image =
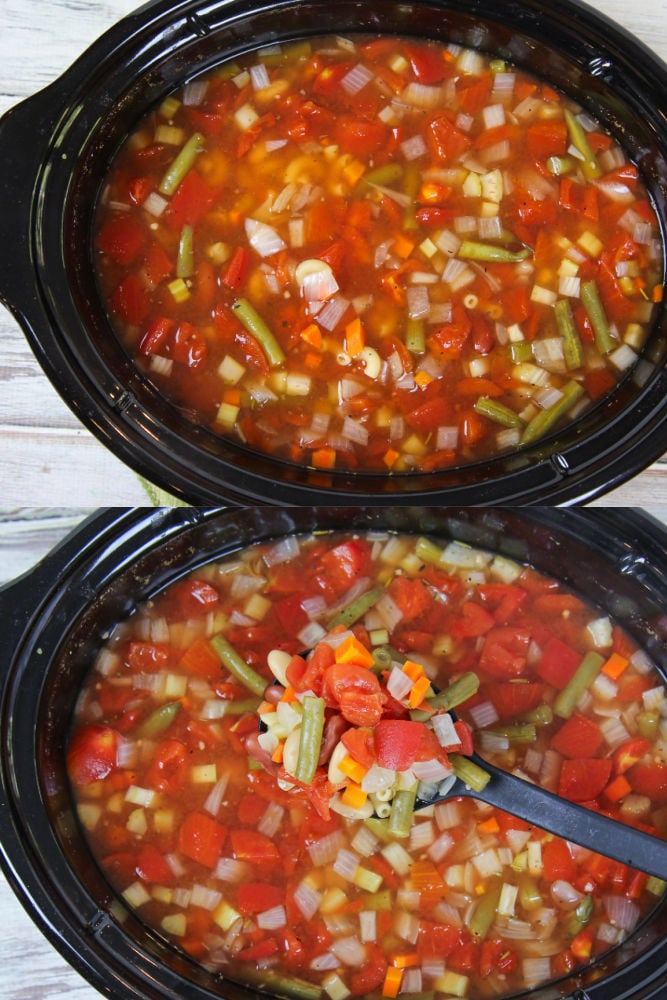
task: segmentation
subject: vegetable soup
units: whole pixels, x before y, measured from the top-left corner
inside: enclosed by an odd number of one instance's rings
[[[565,94],[513,65],[466,48],[395,37],[317,38],[261,49],[195,78],[162,102],[127,139],[110,170],[98,210],[94,251],[98,280],[113,326],[136,364],[191,420],[257,451],[312,468],[403,473],[444,469],[508,452],[561,428],[606,395],[638,362],[656,304],[662,299],[662,250],[657,219],[637,169],[613,137]]]
[[[428,803],[457,773],[474,788],[484,784],[485,772],[467,759],[474,746],[484,758],[563,797],[663,837],[667,832],[667,699],[663,679],[646,654],[602,611],[525,564],[460,543],[377,531],[289,536],[249,547],[180,579],[117,626],[97,656],[78,699],[68,750],[68,770],[79,816],[94,855],[113,886],[143,920],[210,970],[282,995],[341,1000],[348,996],[493,999],[543,984],[587,965],[629,936],[664,894],[665,882],[555,837],[547,831],[472,798],[453,798],[412,812],[416,794]]]

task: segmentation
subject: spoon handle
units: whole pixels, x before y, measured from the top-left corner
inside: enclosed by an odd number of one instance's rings
[[[663,840],[558,796],[540,787],[495,767],[484,760],[476,760],[492,777],[482,793],[466,790],[466,794],[510,812],[525,821],[555,834],[581,846],[662,879],[667,879],[667,841]],[[462,793],[455,788],[449,795]]]

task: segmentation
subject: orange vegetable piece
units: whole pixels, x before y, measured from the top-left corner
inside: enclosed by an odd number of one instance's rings
[[[343,664],[354,664],[358,666],[370,667],[374,665],[374,660],[372,655],[368,650],[354,635],[350,635],[338,645],[335,651],[335,657],[336,663]]]

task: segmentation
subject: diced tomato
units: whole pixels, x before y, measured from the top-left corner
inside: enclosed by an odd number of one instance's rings
[[[302,592],[290,595],[277,601],[274,606],[275,612],[281,626],[288,635],[297,635],[301,630],[309,621],[308,617],[303,610],[302,603],[308,596],[307,592],[303,591]]]
[[[374,726],[379,722],[382,715],[385,696],[381,689],[378,678],[367,667],[359,667],[353,664],[340,664],[336,663],[327,669],[324,675],[322,694],[328,706],[337,706],[345,719],[353,725],[362,726]]]
[[[247,861],[254,865],[274,864],[279,861],[280,855],[277,847],[270,838],[254,830],[240,829],[230,831],[230,839],[234,857],[240,860]]]
[[[410,623],[417,619],[432,607],[434,599],[426,586],[420,579],[412,579],[402,576],[396,576],[389,586],[387,592],[402,613],[401,624]]]
[[[208,349],[206,340],[197,328],[192,324],[186,321],[180,321],[172,337],[171,348],[171,357],[177,362],[190,368],[198,367],[204,363],[208,353]]]
[[[634,792],[648,797],[652,802],[661,803],[667,800],[667,764],[657,763],[638,763],[628,770],[626,776]]]
[[[559,690],[563,689],[574,674],[582,659],[582,655],[556,637],[549,639],[543,648],[541,658],[537,664],[537,672],[544,681]]]
[[[524,605],[528,596],[528,592],[519,586],[502,584],[484,584],[477,589],[480,594],[493,610],[493,616],[498,624],[506,624]]]
[[[175,263],[163,247],[158,242],[153,242],[147,249],[144,255],[143,269],[147,279],[151,285],[156,286],[169,276],[174,273],[175,267]]]
[[[383,719],[375,725],[375,752],[379,766],[398,771],[405,771],[418,759],[424,728],[422,723],[405,720],[387,720]]]
[[[441,51],[427,46],[409,45],[407,49],[407,55],[416,80],[423,84],[429,85],[439,83],[446,76],[446,64]]]
[[[196,811],[187,815],[179,831],[178,840],[178,849],[189,858],[211,869],[217,865],[227,834],[226,828],[206,813]],[[248,835],[248,831],[242,831],[244,836]]]
[[[495,683],[489,690],[489,697],[495,707],[501,721],[514,719],[530,711],[542,702],[544,695],[544,686],[540,683],[517,681]]]
[[[471,600],[464,603],[461,608],[461,616],[452,626],[452,634],[456,639],[477,638],[489,632],[496,624],[493,615],[480,604]]]
[[[237,807],[237,817],[240,823],[252,826],[256,826],[266,811],[268,802],[259,795],[248,792],[240,800]]]
[[[86,785],[105,778],[115,769],[118,743],[118,733],[112,728],[106,725],[90,724],[77,729],[69,744],[67,756],[68,771],[70,778],[75,785]]]
[[[369,944],[367,948],[363,966],[352,974],[350,978],[350,991],[353,996],[363,997],[371,994],[380,989],[383,983],[388,965],[387,959],[378,944]]]
[[[456,159],[464,153],[471,145],[471,139],[444,114],[433,118],[426,126],[426,140],[432,155],[437,159],[444,162]]]
[[[138,258],[146,243],[146,234],[140,221],[133,217],[118,216],[110,218],[102,227],[97,237],[96,244],[98,249],[109,256],[117,263],[123,266],[129,266]]]
[[[567,758],[591,758],[597,754],[604,741],[601,733],[597,724],[587,717],[579,715],[574,715],[564,723],[552,739],[551,744],[552,748]]]
[[[442,958],[447,958],[462,945],[462,931],[454,925],[421,920],[419,926],[419,935],[417,941],[418,953],[423,956],[436,956]]]
[[[520,676],[524,672],[526,665],[528,648],[531,636],[529,631],[508,626],[497,626],[487,632],[480,658],[480,667],[485,671],[500,679],[509,679]]]
[[[247,276],[250,264],[250,256],[247,250],[243,247],[237,247],[234,252],[222,275],[221,279],[222,283],[232,290],[237,291],[241,288],[244,283]]]
[[[343,116],[337,119],[334,126],[334,137],[342,152],[350,154],[361,159],[366,160],[385,146],[388,142],[389,134],[386,126],[381,122]]]
[[[256,914],[280,905],[284,902],[284,890],[279,886],[264,882],[247,882],[240,885],[237,892],[237,906],[240,913],[245,916]]]
[[[548,882],[563,880],[570,882],[577,876],[577,865],[565,841],[558,838],[554,838],[543,843],[542,852],[543,878]]]
[[[267,958],[276,953],[279,949],[279,945],[278,940],[274,937],[267,937],[242,949],[237,953],[237,957],[245,961],[256,961]]]
[[[171,622],[193,618],[200,618],[216,608],[219,602],[219,593],[208,581],[195,579],[178,581],[171,586],[167,595],[160,603],[160,612]]]
[[[368,543],[360,539],[353,539],[335,546],[322,555],[320,562],[324,586],[332,589],[335,595],[340,595],[350,588],[355,581],[366,574],[368,569],[370,554]]]
[[[126,661],[133,670],[140,672],[154,672],[162,670],[168,665],[170,658],[170,648],[164,644],[140,641],[133,641],[128,646],[126,654]]]
[[[114,312],[118,313],[126,323],[133,325],[139,325],[146,317],[150,309],[151,301],[145,284],[138,275],[128,274],[117,287],[111,298],[111,306]]]
[[[170,318],[164,317],[160,317],[152,321],[141,342],[140,347],[141,353],[148,356],[159,354],[166,349],[175,326],[175,321]]]
[[[348,751],[351,757],[368,769],[374,764],[376,759],[374,743],[374,730],[366,727],[358,727],[346,730],[341,737],[341,741]]]
[[[212,680],[219,676],[221,671],[221,664],[220,659],[206,639],[202,637],[196,640],[183,654],[178,666],[189,674],[194,674]]]
[[[548,119],[543,121],[537,121],[530,124],[526,131],[526,148],[530,155],[536,158],[545,159],[551,156],[559,156],[564,154],[567,146],[568,132],[565,121]]]
[[[572,760],[565,760],[562,766],[559,781],[559,794],[563,797],[576,802],[584,802],[597,799],[607,784],[612,773],[612,763],[610,759],[590,758],[581,758]]]
[[[171,885],[174,880],[174,874],[161,851],[153,844],[145,843],[141,848],[137,857],[135,869],[137,874],[142,881],[151,884]]]
[[[150,787],[165,792],[174,792],[183,786],[187,773],[188,749],[180,739],[170,738],[161,742],[156,749],[153,759],[147,773],[147,781]]]
[[[518,963],[516,954],[508,948],[507,943],[501,939],[495,938],[481,942],[480,975],[484,979],[493,973],[506,974],[513,972],[516,968]]]
[[[617,748],[613,755],[614,774],[623,774],[640,761],[651,749],[652,745],[649,740],[641,737],[634,737]]]
[[[217,193],[203,178],[196,169],[191,169],[187,174],[177,189],[164,213],[165,218],[173,228],[179,230],[185,225],[195,225],[211,207],[215,200]]]

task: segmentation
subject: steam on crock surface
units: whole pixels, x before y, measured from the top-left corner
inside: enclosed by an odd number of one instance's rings
[[[569,798],[603,809],[664,836],[666,824],[665,689],[650,660],[607,615],[539,573],[511,559],[464,545],[377,532],[356,535],[292,536],[243,551],[181,580],[120,625],[97,658],[79,700],[69,751],[69,769],[81,819],[94,852],[127,903],[206,966],[246,981],[259,973],[269,987],[308,997],[399,993],[492,998],[563,975],[625,939],[662,895],[664,884],[564,842],[501,811],[459,800],[422,812],[409,828],[391,832],[392,812],[414,788],[421,763],[448,768],[447,752],[416,753],[374,741],[377,701],[375,670],[390,674],[393,694],[381,708],[400,720],[427,707],[420,669],[441,687],[474,674],[476,691],[459,707],[485,756]],[[268,691],[262,710],[268,726],[263,769],[249,764],[248,743],[257,751],[257,710],[271,677],[269,658],[282,680],[280,701]],[[310,666],[297,655],[277,663],[275,649],[292,654],[317,644],[335,622],[346,631],[337,649]],[[299,771],[300,730],[316,741],[306,754],[328,764],[326,776]],[[323,701],[323,734],[314,737],[309,701]],[[452,747],[455,736],[436,713],[432,728],[444,728],[440,747]],[[298,746],[296,762],[280,760],[279,747],[290,740]],[[390,814],[386,820],[365,816],[367,799]],[[441,778],[423,773],[420,794]],[[372,664],[354,663],[370,649]]]
[[[462,47],[395,38],[345,35],[264,48],[194,79],[168,98],[132,133],[108,177],[98,219],[96,267],[115,327],[137,364],[196,421],[265,453],[317,468],[397,473],[443,469],[524,447],[575,418],[610,391],[638,360],[662,285],[658,222],[635,165],[601,126],[553,87],[508,63]]]

